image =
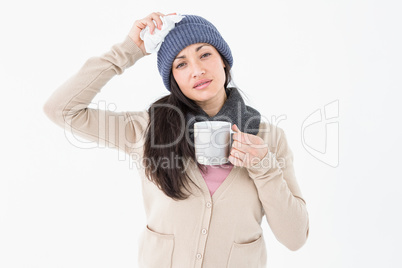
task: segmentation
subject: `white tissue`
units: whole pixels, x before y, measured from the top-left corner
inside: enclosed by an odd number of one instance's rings
[[[147,53],[153,53],[158,51],[167,34],[175,27],[175,23],[179,22],[186,16],[178,15],[170,15],[162,17],[161,16],[162,23],[162,27],[160,31],[156,26],[153,34],[150,33],[149,25],[140,32],[140,37],[144,42],[145,48]],[[155,25],[156,25],[156,22],[154,21]]]

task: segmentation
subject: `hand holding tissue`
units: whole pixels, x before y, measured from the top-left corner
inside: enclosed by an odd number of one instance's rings
[[[175,23],[177,23],[181,21],[184,17],[185,16],[179,15],[170,15],[161,17],[162,23],[161,31],[156,26],[153,34],[150,33],[150,31],[149,26],[147,26],[142,30],[140,34],[140,38],[144,41],[145,48],[147,53],[153,53],[158,51],[167,34],[175,27]]]

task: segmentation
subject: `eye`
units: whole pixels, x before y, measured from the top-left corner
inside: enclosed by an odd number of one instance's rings
[[[212,54],[210,53],[205,53],[200,57],[203,58],[208,57]]]
[[[181,63],[177,65],[176,68],[177,69],[182,68],[185,64],[186,63]]]

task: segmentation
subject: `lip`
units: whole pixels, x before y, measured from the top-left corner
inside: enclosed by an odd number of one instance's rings
[[[194,84],[193,88],[200,89],[202,89],[208,86],[212,81],[213,80],[207,79],[203,79],[198,81]],[[200,86],[196,86],[201,84],[204,83],[206,83]]]

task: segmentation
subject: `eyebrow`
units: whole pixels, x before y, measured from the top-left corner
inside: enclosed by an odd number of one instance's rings
[[[197,47],[195,51],[197,52],[204,46],[211,46],[208,44],[204,44],[202,45],[198,47]],[[187,57],[184,55],[182,56],[178,56],[173,60],[185,58]]]

